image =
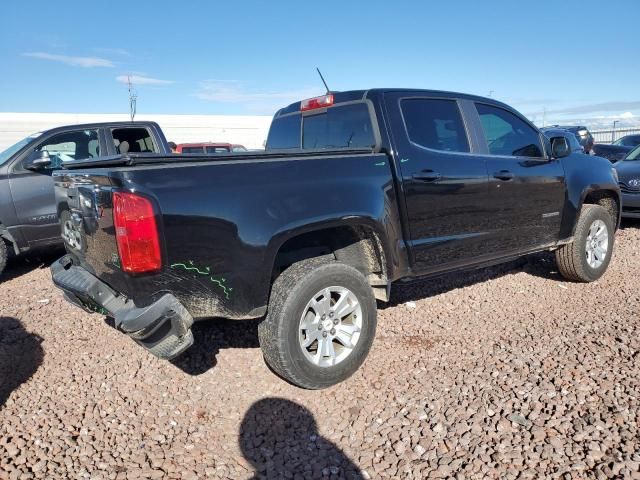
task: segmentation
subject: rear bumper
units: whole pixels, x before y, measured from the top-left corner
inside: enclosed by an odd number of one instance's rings
[[[102,281],[82,268],[74,265],[68,256],[64,256],[51,265],[52,278],[55,285],[62,290],[67,300],[89,312],[96,312],[112,316],[115,320],[116,327],[159,358],[168,359],[174,358],[182,353],[193,344],[193,336],[191,330],[193,318],[180,302],[172,294],[166,294],[149,306],[139,308],[130,300],[126,300]]]

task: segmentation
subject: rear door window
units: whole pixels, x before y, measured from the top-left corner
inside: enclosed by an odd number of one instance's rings
[[[117,152],[122,154],[129,153],[160,153],[154,143],[151,135],[147,129],[142,127],[125,127],[121,128],[112,129],[112,135],[115,148]]]
[[[409,139],[415,144],[427,148],[444,151],[459,152],[469,152],[470,148],[461,114],[455,100],[412,98],[401,100],[401,109]]]
[[[477,103],[476,106],[485,135],[488,148],[490,155],[529,157],[543,157],[543,153],[538,132],[523,120],[507,110],[489,105]]]

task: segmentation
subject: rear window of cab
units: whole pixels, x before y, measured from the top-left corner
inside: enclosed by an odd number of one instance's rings
[[[299,112],[274,118],[269,133],[266,148],[268,150],[291,149],[327,149],[350,148],[373,148],[376,143],[370,112],[367,104],[362,102],[332,106],[317,113],[310,113],[303,115]]]

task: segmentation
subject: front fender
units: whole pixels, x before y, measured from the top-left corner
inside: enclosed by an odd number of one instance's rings
[[[565,171],[567,192],[560,238],[564,239],[573,236],[580,211],[588,196],[598,192],[605,192],[616,199],[618,210],[617,214],[616,227],[620,220],[621,196],[618,184],[613,172],[613,166],[609,161],[603,158],[581,154],[573,154],[561,160]]]

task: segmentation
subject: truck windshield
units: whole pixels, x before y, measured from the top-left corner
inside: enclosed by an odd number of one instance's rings
[[[370,113],[366,103],[355,103],[344,105],[337,105],[317,114],[302,115],[298,113],[273,119],[268,138],[266,149],[324,149],[347,148],[372,148],[376,144]]]
[[[19,141],[1,152],[0,153],[0,165],[2,165],[17,152],[27,145],[35,139],[39,137],[42,134],[39,132],[28,136]]]

